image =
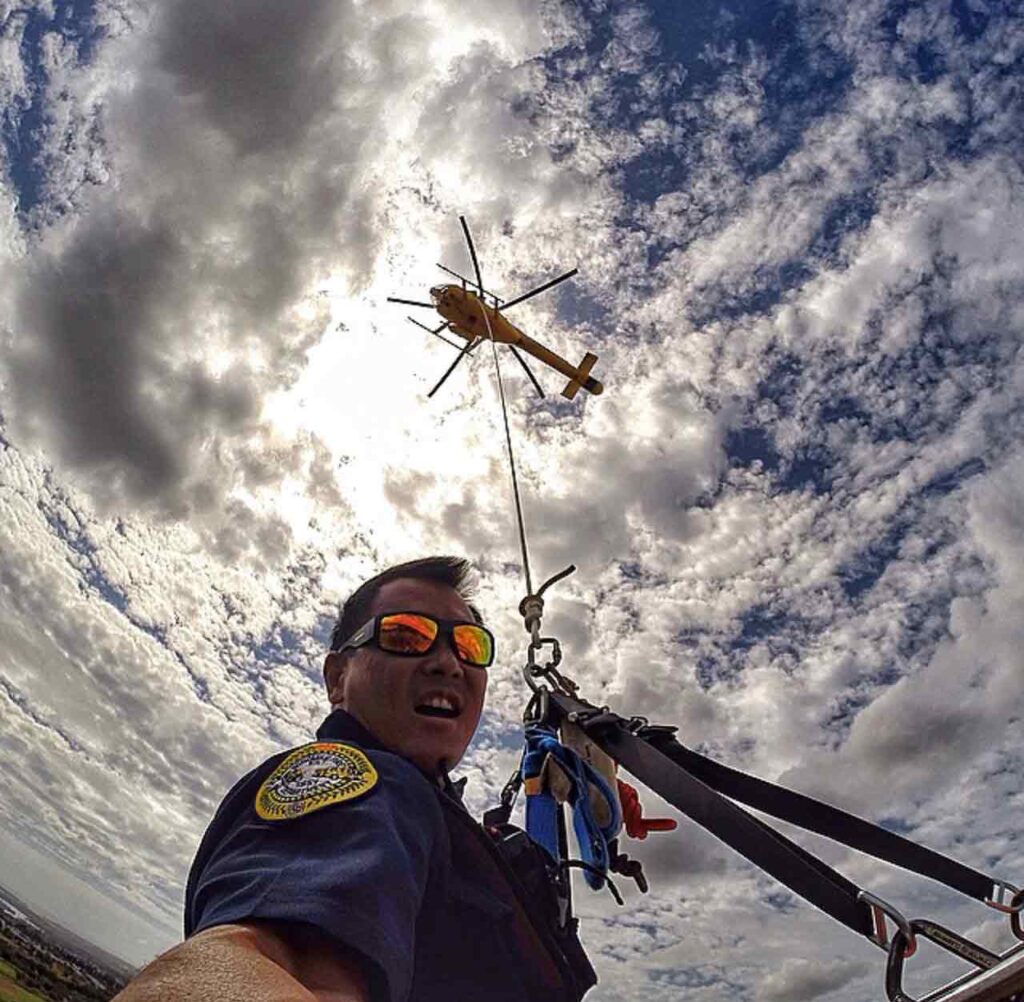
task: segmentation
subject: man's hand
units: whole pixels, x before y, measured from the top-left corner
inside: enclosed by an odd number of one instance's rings
[[[151,962],[112,1002],[368,1002],[370,995],[361,959],[311,926],[283,923],[254,922],[220,926],[202,931]]]

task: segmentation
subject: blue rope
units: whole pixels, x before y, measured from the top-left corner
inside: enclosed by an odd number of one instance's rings
[[[548,789],[534,789],[547,757],[551,755],[569,777],[571,785],[568,800],[573,812],[573,826],[582,860],[596,872],[584,869],[584,878],[592,889],[601,889],[611,861],[608,843],[617,837],[621,829],[622,820],[617,798],[603,775],[573,751],[561,744],[552,726],[531,723],[526,729],[526,749],[523,760],[522,773],[527,792],[526,809],[526,829],[528,834],[546,850],[556,864],[561,863],[558,839],[558,802]],[[595,787],[608,804],[612,817],[606,826],[599,825],[591,808],[590,787]]]

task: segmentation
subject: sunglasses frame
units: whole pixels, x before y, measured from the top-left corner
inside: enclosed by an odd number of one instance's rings
[[[488,668],[494,663],[495,649],[495,639],[493,634],[488,628],[477,622],[464,620],[448,620],[415,610],[397,610],[375,615],[358,629],[334,651],[339,653],[348,649],[356,649],[367,644],[372,643],[385,654],[398,657],[421,657],[431,652],[443,636],[447,637],[452,650],[461,664],[484,670]],[[403,652],[387,650],[379,644],[381,620],[389,617],[403,615],[418,616],[437,624],[438,630],[429,647],[424,652]],[[458,626],[473,626],[483,631],[490,639],[491,656],[486,664],[476,664],[461,657],[454,640],[454,629]]]

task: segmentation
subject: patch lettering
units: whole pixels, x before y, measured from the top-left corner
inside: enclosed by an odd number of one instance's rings
[[[287,756],[261,785],[256,795],[255,808],[260,819],[275,821],[293,819],[327,806],[358,798],[373,789],[378,781],[378,773],[364,753],[355,747],[335,742],[317,742],[298,749]]]

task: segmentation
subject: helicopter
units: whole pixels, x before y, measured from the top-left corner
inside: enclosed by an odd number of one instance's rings
[[[439,263],[440,270],[459,280],[459,284],[441,284],[430,289],[431,303],[388,296],[388,302],[436,310],[445,321],[433,329],[410,316],[411,322],[457,349],[459,353],[448,369],[426,396],[432,397],[450,376],[460,362],[486,340],[506,344],[529,378],[538,394],[543,397],[544,391],[518,348],[566,376],[569,381],[560,393],[567,399],[573,400],[581,388],[594,395],[602,394],[604,388],[602,383],[589,374],[598,356],[588,351],[577,367],[528,335],[505,318],[503,312],[571,278],[579,271],[575,268],[509,301],[504,300],[484,288],[478,260],[466,218],[459,216],[475,273],[475,282]],[[441,334],[444,330],[465,339],[466,344],[461,346]]]

